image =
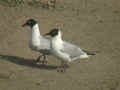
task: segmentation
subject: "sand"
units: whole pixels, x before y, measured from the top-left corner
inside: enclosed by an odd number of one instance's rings
[[[0,5],[0,62],[0,90],[120,90],[120,46],[119,48],[120,42],[120,4],[120,0],[86,0],[87,2],[84,0],[57,0],[57,4],[55,9],[47,9],[39,7],[32,7],[25,5],[17,7],[8,7]],[[48,66],[41,66],[35,63],[36,58],[39,56],[39,53],[29,50],[28,44],[30,33],[30,28],[27,27],[22,29],[21,25],[29,18],[33,18],[37,20],[39,24],[40,28],[41,34],[48,32],[49,30],[58,26],[62,27],[63,39],[75,44],[87,50],[98,53],[95,57],[94,55],[88,59],[77,60],[71,64],[70,68],[64,73],[57,72],[56,67],[60,62],[54,57],[50,56],[46,59],[48,59]]]

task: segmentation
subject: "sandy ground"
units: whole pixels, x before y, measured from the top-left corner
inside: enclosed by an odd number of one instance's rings
[[[51,9],[49,10],[41,8],[36,8],[25,6],[18,7],[12,8],[0,6],[0,90],[120,90],[120,46],[119,48],[120,42],[120,4],[120,0],[58,0],[56,9]],[[85,60],[78,60],[72,63],[71,67],[64,73],[60,73],[56,71],[56,67],[58,64],[58,60],[53,56],[48,57],[48,66],[44,67],[39,65],[35,63],[35,60],[39,54],[39,53],[31,51],[28,47],[28,44],[30,32],[30,28],[22,28],[21,26],[28,18],[33,18],[37,20],[39,24],[40,28],[41,34],[43,34],[58,25],[63,29],[63,39],[80,46],[82,48],[92,51],[98,51],[97,55]]]

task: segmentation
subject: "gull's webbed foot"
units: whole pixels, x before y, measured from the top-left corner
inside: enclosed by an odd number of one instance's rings
[[[67,69],[62,66],[58,66],[57,71],[58,72],[65,72],[66,70]]]
[[[66,70],[69,66],[67,63],[63,62],[62,61],[61,66],[58,66],[57,71],[58,72],[66,72]]]
[[[42,65],[46,65],[47,64],[46,55],[41,55],[37,58],[36,63],[40,63]],[[43,60],[40,59],[43,58]]]

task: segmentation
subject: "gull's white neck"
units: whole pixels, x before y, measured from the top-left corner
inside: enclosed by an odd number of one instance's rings
[[[38,24],[37,24],[33,26],[31,32],[30,40],[29,44],[30,42],[30,47],[36,46],[35,47],[40,45],[40,33]]]
[[[57,36],[56,34],[56,36],[52,38],[52,44],[51,42],[52,46],[51,44],[52,48],[52,49],[57,50],[61,49],[63,47],[63,43],[61,31],[59,31]]]
[[[62,41],[62,35],[60,30],[58,33],[59,34],[55,36],[51,39],[57,42],[58,40],[58,42],[61,41]]]
[[[40,25],[36,24],[32,27],[32,34],[37,34],[35,35],[40,36],[39,26]]]

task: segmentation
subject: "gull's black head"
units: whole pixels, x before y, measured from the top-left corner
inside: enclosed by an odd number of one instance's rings
[[[25,24],[22,25],[23,27],[28,26],[32,27],[31,28],[38,22],[33,19],[28,19]]]
[[[55,28],[53,29],[48,33],[44,34],[46,35],[44,36],[49,35],[52,37],[54,37],[58,35],[59,31],[59,29]]]

